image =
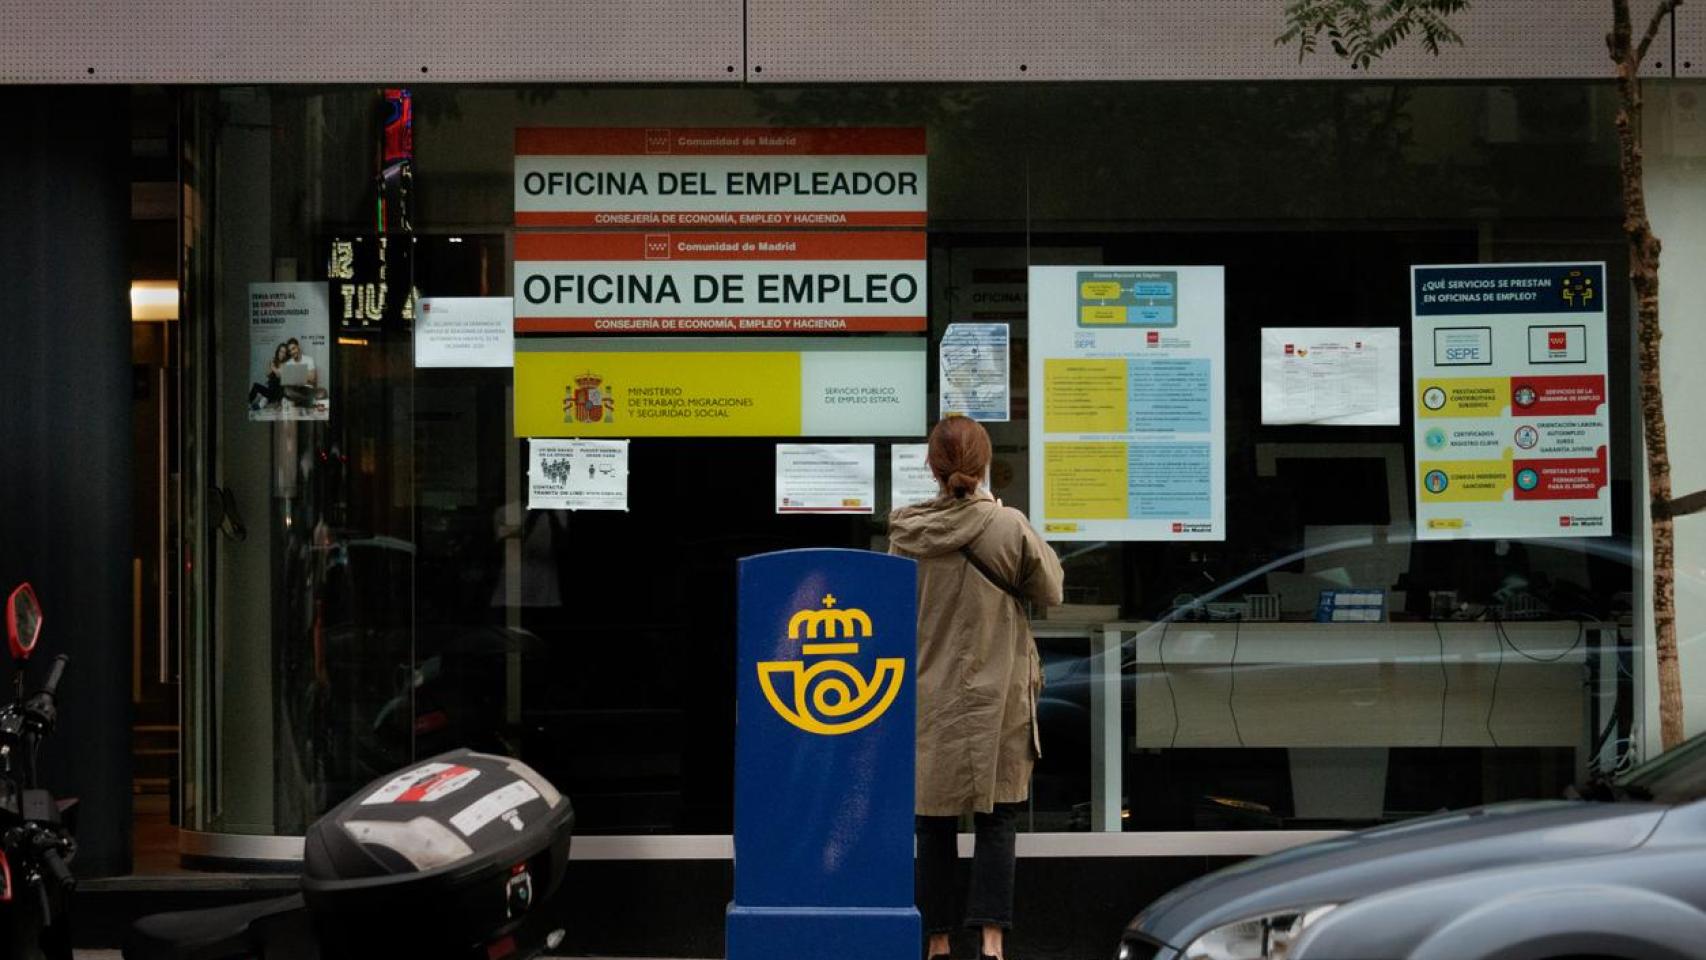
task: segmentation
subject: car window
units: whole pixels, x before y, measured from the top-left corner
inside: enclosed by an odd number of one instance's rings
[[[1621,789],[1639,798],[1674,804],[1706,798],[1706,733],[1694,737],[1680,745],[1637,767],[1618,779],[1617,784]]]

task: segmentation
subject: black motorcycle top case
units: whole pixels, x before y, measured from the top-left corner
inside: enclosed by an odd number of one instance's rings
[[[369,785],[310,826],[305,839],[303,891],[327,957],[433,957],[496,960],[537,955],[551,932],[562,927],[549,905],[566,868],[573,823],[572,805],[541,776],[517,760],[459,749],[427,760]]]

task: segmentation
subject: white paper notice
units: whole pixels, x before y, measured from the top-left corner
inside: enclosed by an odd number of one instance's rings
[[[487,368],[513,367],[514,347],[513,299],[505,297],[482,298],[422,298],[415,330],[415,363],[416,367]]]
[[[1399,328],[1267,328],[1262,331],[1261,352],[1262,423],[1270,425],[1304,424],[1325,425],[1396,425],[1400,423],[1399,357]]]
[[[874,444],[778,444],[776,452],[776,510],[777,514],[798,513],[834,513],[873,514],[875,501],[874,482]]]
[[[891,509],[934,500],[939,492],[939,486],[927,462],[928,444],[894,444],[891,449]]]
[[[956,414],[987,422],[1006,422],[1009,418],[1009,326],[1004,323],[956,323],[948,326],[939,346],[940,396],[939,409],[942,417]]]
[[[628,460],[629,440],[559,440],[531,439],[529,443],[530,457],[529,480],[529,509],[628,510]]]

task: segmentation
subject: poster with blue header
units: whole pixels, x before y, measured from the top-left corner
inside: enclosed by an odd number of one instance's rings
[[[1418,536],[1423,540],[1611,536],[1610,440],[1611,402],[1608,384],[1606,270],[1604,262],[1413,266],[1413,402]]]

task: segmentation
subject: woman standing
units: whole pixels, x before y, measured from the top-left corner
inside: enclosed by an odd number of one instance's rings
[[[1062,600],[1062,569],[1055,553],[1034,531],[1023,514],[996,501],[985,487],[992,446],[983,425],[962,416],[939,421],[929,437],[928,463],[940,486],[935,500],[893,511],[888,528],[892,553],[918,560],[919,590],[916,830],[918,842],[917,894],[932,960],[949,956],[949,935],[957,924],[955,879],[957,819],[968,812],[976,817],[976,846],[963,923],[982,932],[982,957],[1004,960],[1004,933],[1012,925],[1015,825],[1040,748],[1035,719],[1036,699],[1042,683],[1040,664],[1022,599],[1053,606]]]
[[[275,349],[274,355],[266,370],[264,382],[252,382],[249,398],[250,409],[259,410],[264,405],[276,405],[283,394],[280,370],[289,359],[288,346],[281,342]]]

